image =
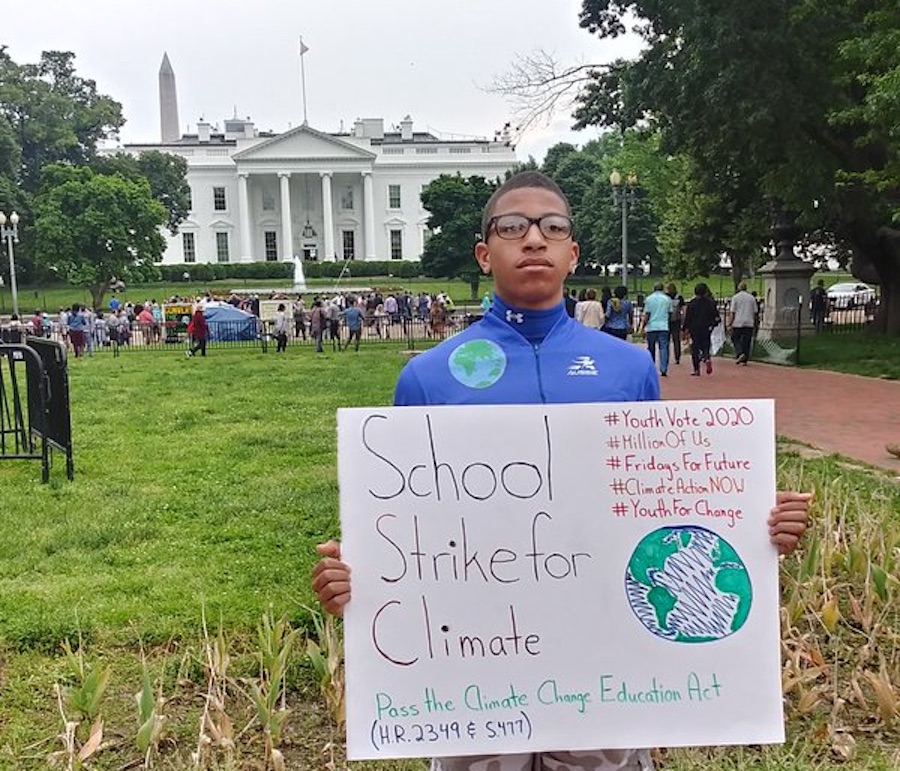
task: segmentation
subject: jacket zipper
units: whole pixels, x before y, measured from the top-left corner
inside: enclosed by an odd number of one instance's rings
[[[536,373],[538,384],[538,389],[542,403],[546,405],[547,401],[546,396],[543,389],[543,385],[541,371],[539,351],[540,347],[538,344],[532,344],[532,349],[534,354],[536,367]]]

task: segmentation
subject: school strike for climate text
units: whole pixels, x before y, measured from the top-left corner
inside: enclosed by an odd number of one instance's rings
[[[348,697],[348,753],[351,758],[450,756],[518,751],[777,742],[783,740],[779,662],[777,557],[763,523],[774,501],[774,411],[771,401],[692,402],[357,409],[339,411],[339,469],[344,560],[354,566],[354,596],[345,615]]]

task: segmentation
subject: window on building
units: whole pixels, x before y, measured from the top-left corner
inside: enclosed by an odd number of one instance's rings
[[[263,211],[275,211],[275,198],[274,193],[270,190],[263,190],[262,195],[262,207]]]
[[[226,193],[224,187],[213,187],[214,211],[226,211]]]
[[[195,235],[193,232],[182,232],[183,250],[183,258],[185,263],[192,263],[196,262]]]
[[[266,261],[274,262],[278,260],[277,235],[276,231],[264,231],[265,255]]]
[[[229,240],[228,232],[216,232],[216,241],[217,261],[221,263],[226,263],[230,261]]]
[[[344,230],[342,233],[342,252],[344,260],[355,260],[355,232],[351,230]]]
[[[392,229],[390,232],[390,254],[392,260],[399,260],[403,259],[403,237],[402,230],[396,229]]]
[[[354,191],[353,187],[349,186],[342,189],[340,199],[340,207],[342,210],[351,211],[354,209]]]
[[[187,205],[188,211],[193,211],[192,190],[188,186],[187,193]]]
[[[401,186],[398,184],[388,185],[388,207],[392,209],[397,209],[401,208]]]

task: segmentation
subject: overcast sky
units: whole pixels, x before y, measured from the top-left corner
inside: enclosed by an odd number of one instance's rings
[[[37,62],[42,50],[74,51],[78,75],[96,80],[99,91],[123,103],[126,124],[120,135],[125,143],[159,140],[158,73],[163,53],[167,52],[176,75],[181,128],[193,131],[200,116],[215,124],[230,116],[250,117],[261,130],[282,131],[303,122],[299,38],[310,48],[305,57],[308,117],[311,127],[324,131],[349,130],[356,117],[383,117],[387,128],[411,114],[416,130],[430,130],[441,135],[490,136],[513,116],[511,103],[484,90],[520,56],[544,48],[565,64],[600,63],[637,51],[634,40],[603,42],[578,27],[579,0],[263,0],[157,0],[148,3],[131,0],[30,0],[4,12],[0,38],[17,64]],[[581,145],[597,135],[596,129],[570,133],[571,116],[559,113],[550,125],[534,127],[520,139],[516,152],[523,161],[531,154],[540,160],[548,147],[561,140]]]

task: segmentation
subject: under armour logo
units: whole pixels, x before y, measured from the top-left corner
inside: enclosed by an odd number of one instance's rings
[[[524,315],[521,313],[517,313],[507,309],[505,316],[507,322],[510,323],[514,322],[520,324],[524,323]]]

